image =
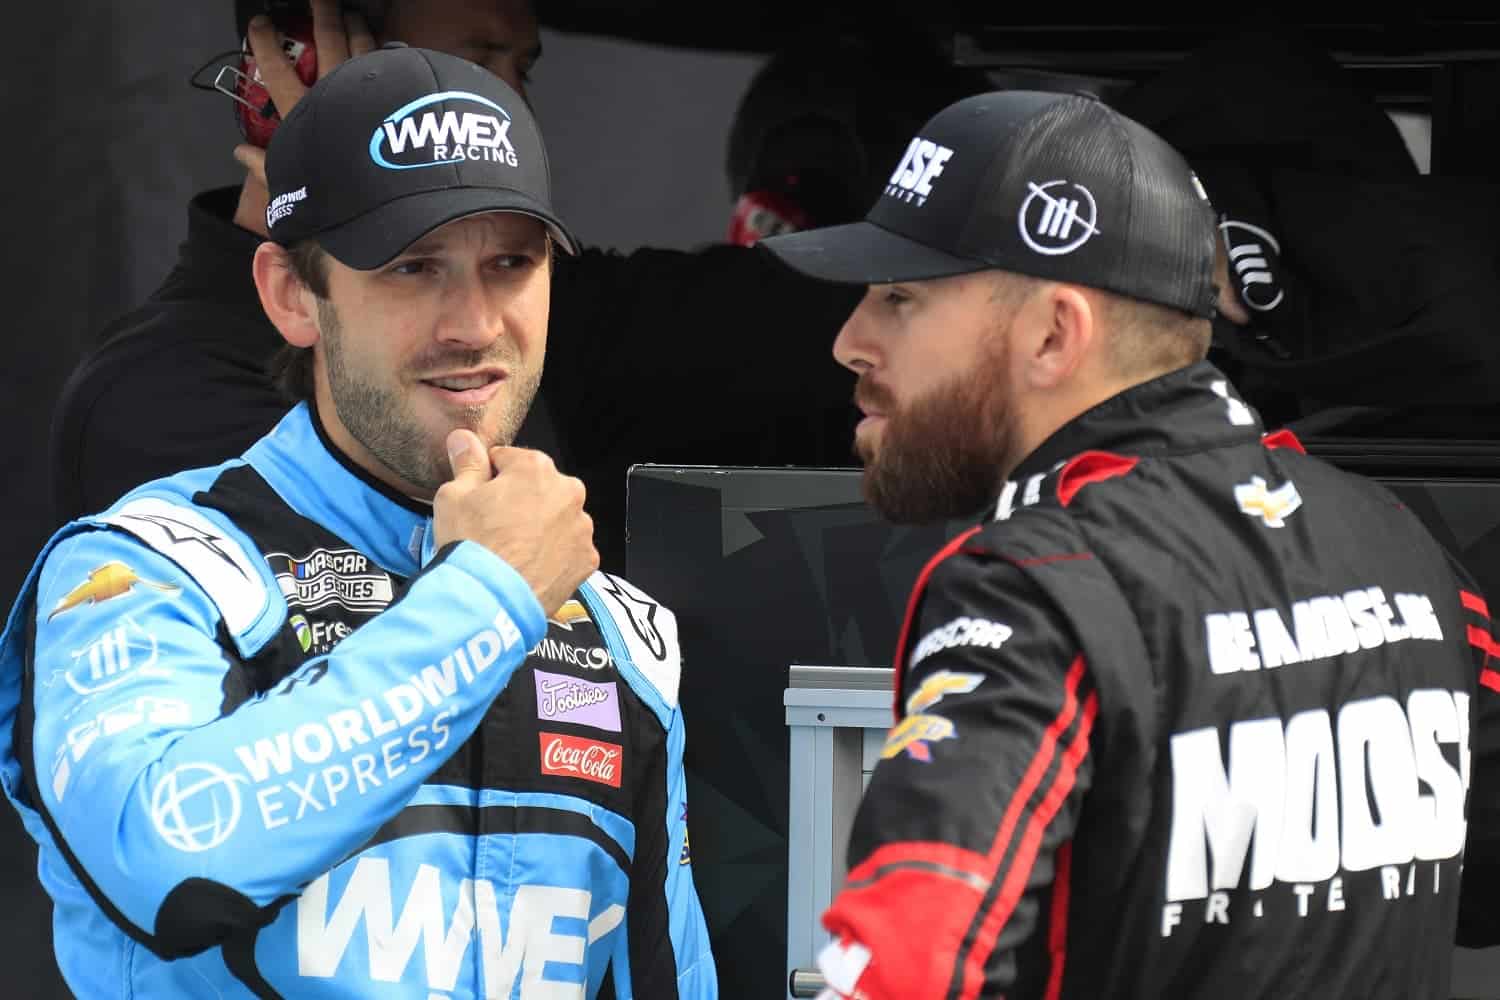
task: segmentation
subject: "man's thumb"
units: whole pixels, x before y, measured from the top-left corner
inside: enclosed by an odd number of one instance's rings
[[[460,428],[451,431],[446,440],[446,446],[455,479],[471,478],[483,481],[490,478],[491,468],[487,452],[477,434],[469,430]]]

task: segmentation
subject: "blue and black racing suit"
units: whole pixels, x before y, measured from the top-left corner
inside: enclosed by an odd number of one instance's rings
[[[481,545],[465,541],[434,550],[430,508],[387,492],[336,451],[304,404],[238,460],[142,485],[102,514],[72,523],[53,538],[29,577],[0,641],[0,777],[40,848],[39,874],[53,900],[57,961],[72,990],[88,998],[267,997],[703,998],[717,995],[713,962],[689,864],[675,618],[623,579],[595,573],[549,621],[521,576]]]

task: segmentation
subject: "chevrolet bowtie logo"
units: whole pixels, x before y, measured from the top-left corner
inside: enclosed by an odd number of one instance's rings
[[[982,675],[941,670],[927,677],[918,689],[907,700],[907,711],[909,715],[917,715],[934,705],[948,694],[969,693],[976,689],[983,680]]]
[[[570,599],[562,605],[549,621],[562,627],[571,630],[574,624],[579,623],[591,624],[591,620],[581,602],[576,599]]]
[[[171,584],[156,583],[141,577],[130,567],[123,562],[112,561],[94,569],[88,575],[86,580],[62,598],[48,616],[48,621],[79,606],[95,604],[125,596],[130,593],[136,585],[143,585],[170,594],[176,594],[181,588]]]
[[[930,763],[932,759],[930,743],[957,738],[956,726],[949,720],[940,716],[919,714],[906,716],[899,724],[890,731],[881,752],[881,759],[891,759],[904,752],[912,759],[924,763]]]
[[[1255,475],[1248,484],[1240,484],[1235,487],[1235,497],[1241,511],[1250,516],[1260,517],[1268,527],[1277,528],[1285,526],[1285,518],[1301,507],[1302,500],[1293,482],[1289,481],[1274,490],[1268,490],[1264,479]]]

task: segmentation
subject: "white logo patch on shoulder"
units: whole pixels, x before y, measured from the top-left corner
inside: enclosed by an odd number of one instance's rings
[[[267,594],[260,573],[247,556],[242,546],[201,514],[187,507],[157,497],[144,497],[130,502],[103,520],[107,523],[127,531],[176,563],[194,578],[218,608],[229,631],[237,635],[254,622],[266,606]]]
[[[595,572],[587,582],[601,598],[620,633],[634,664],[656,688],[670,708],[676,708],[681,665],[677,624],[673,613],[624,579],[602,572]]]

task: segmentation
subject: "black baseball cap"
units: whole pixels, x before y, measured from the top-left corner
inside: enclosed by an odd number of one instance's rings
[[[1152,132],[1089,95],[1002,90],[973,96],[947,106],[920,129],[863,222],[766,238],[758,243],[797,271],[828,281],[865,285],[913,281],[993,269],[1098,288],[1207,317],[1214,315],[1215,218],[1202,186],[1180,154]]]
[[[541,219],[567,253],[578,252],[573,237],[551,207],[548,164],[539,129],[524,100],[504,82],[476,64],[439,52],[394,43],[341,64],[309,90],[280,124],[268,148],[266,170],[270,196],[266,220],[271,241],[287,247],[312,237],[332,256],[353,269],[368,270],[384,265],[432,229],[466,216],[497,211],[517,212]]]

